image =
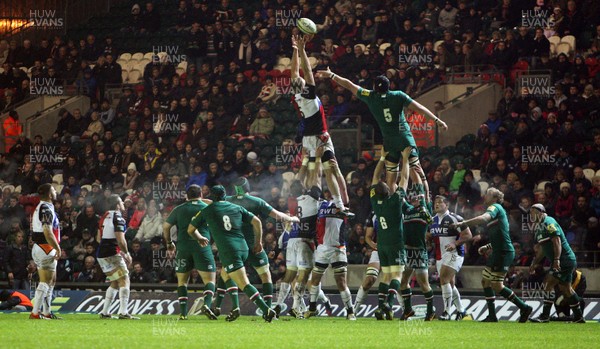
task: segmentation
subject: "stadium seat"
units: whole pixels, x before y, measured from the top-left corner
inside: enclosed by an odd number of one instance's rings
[[[358,47],[357,46],[361,48],[364,54],[365,53],[367,52],[366,47],[366,45],[362,44],[355,44],[354,47]]]
[[[63,175],[61,174],[57,174],[55,175],[54,175],[52,179],[53,179],[53,183],[62,184],[63,184]]]
[[[3,191],[7,189],[12,193],[15,192],[15,188],[14,186],[9,184],[10,185],[6,185],[0,189]]]
[[[151,60],[149,59],[143,58],[145,59],[141,59],[134,67],[134,69],[137,69],[141,71],[145,71],[144,70],[147,64],[151,63]]]
[[[595,176],[600,176],[600,170],[597,170],[595,174]]]
[[[308,57],[308,60],[310,64],[312,70],[313,69],[317,66],[318,63],[317,58],[310,56],[312,57]]]
[[[443,40],[439,40],[435,42],[433,46],[433,49],[436,53],[438,48],[442,43],[443,45]]]
[[[473,174],[473,177],[476,182],[479,182],[481,178],[481,170],[476,169],[472,169],[474,170],[471,170]]]
[[[585,178],[591,181],[592,179],[595,175],[595,171],[592,169],[585,169],[583,170]]]
[[[154,56],[154,52],[148,52],[144,54],[143,58],[145,59],[152,60],[153,56]]]
[[[176,69],[176,73],[180,76],[184,74],[186,72],[183,68],[179,67],[177,68]]]
[[[561,38],[559,36],[555,35],[548,38],[548,39],[551,44],[553,44],[557,45],[561,42]]]
[[[142,77],[142,72],[134,69],[135,70],[131,70],[128,75],[128,81],[131,83],[137,83]]]
[[[64,187],[64,185],[55,183],[52,183],[52,185],[55,189],[57,193],[61,193],[61,192]]]
[[[567,43],[570,45],[571,51],[575,51],[576,49],[576,40],[575,36],[571,35],[566,35],[560,39],[560,43]]]
[[[182,61],[184,62],[180,62],[177,66],[178,68],[182,68],[187,71],[188,62],[186,61]]]
[[[138,52],[134,53],[131,57],[131,59],[140,60],[144,58],[144,53],[140,52]]]
[[[286,66],[281,64],[278,64],[274,66],[273,70],[279,71],[280,72],[284,72],[282,71],[286,70]]]
[[[288,57],[282,57],[277,61],[277,65],[280,65],[287,66],[291,64],[291,59]]]
[[[123,53],[119,56],[119,60],[120,59],[127,61],[131,59],[132,55],[131,53]]]
[[[570,50],[571,52],[571,47],[569,43],[565,42],[562,42],[558,44],[556,48],[556,53],[559,54],[563,53],[567,55],[569,55]]]
[[[126,66],[122,66],[122,68],[128,70],[126,71],[131,71],[135,69],[139,63],[139,61],[135,59],[132,59],[127,62]]]
[[[385,50],[392,45],[389,43],[382,43],[379,47],[379,51],[381,55],[384,55],[385,54]]]
[[[490,185],[489,184],[488,182],[484,181],[480,181],[477,183],[479,183],[481,190],[481,196],[482,198],[485,194]]]
[[[21,193],[22,188],[21,185],[19,185],[16,187],[15,188],[14,192],[17,193]]]
[[[529,65],[527,61],[523,60],[519,60],[514,64],[513,68],[520,70],[525,70],[525,71],[529,69]]]
[[[124,70],[125,68],[126,67],[129,60],[124,59],[120,58],[116,60],[116,64],[117,62]]]
[[[127,72],[124,68],[121,72],[122,76],[122,81],[124,82],[128,81],[128,70]]]

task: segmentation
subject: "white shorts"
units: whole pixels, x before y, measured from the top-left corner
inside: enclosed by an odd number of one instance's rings
[[[311,136],[304,136],[302,142],[303,147],[308,153],[310,157],[316,157],[316,151],[319,146],[323,146],[324,148],[323,152],[330,151],[335,154],[334,147],[330,136],[325,143],[322,141],[321,137],[314,135]]]
[[[457,272],[459,272],[462,266],[464,261],[464,257],[460,256],[454,252],[443,252],[441,260],[436,260],[436,268],[439,274],[441,269],[442,265],[444,265],[453,269]]]
[[[98,262],[102,270],[105,274],[113,271],[118,268],[120,268],[126,271],[127,271],[127,267],[124,259],[120,254],[116,254],[118,255],[115,255],[103,258],[98,258]]]
[[[314,243],[310,239],[296,238],[290,238],[288,242],[286,249],[286,268],[295,270],[299,269],[301,270],[312,269],[314,265]]]
[[[374,250],[375,251],[372,251],[368,264],[380,264],[379,255],[378,256],[378,251]]]
[[[345,247],[341,248],[323,245],[319,245],[316,250],[315,255],[315,263],[318,264],[327,265],[337,263],[343,263],[347,264],[347,256]]]
[[[57,261],[54,257],[55,257],[57,252],[54,248],[47,254],[36,242],[32,249],[32,258],[37,268],[40,269],[52,271],[56,271]]]

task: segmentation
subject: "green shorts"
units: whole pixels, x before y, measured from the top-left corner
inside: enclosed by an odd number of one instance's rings
[[[387,267],[395,265],[405,265],[405,252],[403,244],[395,244],[386,246],[378,245],[378,253],[380,261],[380,267]]]
[[[399,163],[402,158],[402,151],[407,147],[412,147],[410,157],[418,157],[419,155],[417,146],[414,138],[412,133],[400,133],[398,136],[390,140],[384,139],[384,148],[388,153],[386,160],[391,161],[389,162]]]
[[[508,272],[509,268],[513,263],[515,256],[515,251],[496,251],[492,250],[492,252],[487,261],[486,266],[493,272],[504,272],[504,273]]]
[[[185,273],[190,271],[193,269],[204,272],[216,272],[216,266],[212,250],[210,246],[202,247],[198,246],[196,247],[188,247],[182,248],[178,247],[176,251],[175,262],[175,269],[176,273]]]
[[[248,255],[247,261],[249,265],[255,268],[258,268],[269,264],[268,257],[265,251],[263,249],[262,251],[256,254],[249,252]]]
[[[428,255],[426,249],[406,248],[406,267],[413,269],[427,269],[429,265],[429,260]]]
[[[248,254],[249,254],[248,250],[239,250],[235,251],[219,251],[219,257],[223,268],[225,268],[226,272],[230,273],[241,268],[243,268],[245,263],[248,258]]]
[[[550,271],[550,275],[559,280],[560,283],[564,284],[568,283],[572,283],[573,279],[573,272],[575,271],[576,267],[576,263],[574,260],[572,263],[568,264],[565,265],[561,264],[561,270],[557,272],[556,272],[551,269]]]

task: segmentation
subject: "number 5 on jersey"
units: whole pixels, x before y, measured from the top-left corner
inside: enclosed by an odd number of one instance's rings
[[[389,108],[385,108],[384,110],[383,108],[384,117],[386,122],[391,122],[392,120],[392,115]]]

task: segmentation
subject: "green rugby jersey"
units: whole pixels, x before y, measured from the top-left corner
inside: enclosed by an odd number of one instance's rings
[[[222,251],[248,251],[248,247],[242,231],[242,227],[245,223],[249,224],[255,216],[244,208],[226,201],[217,201],[209,205],[197,214],[194,218],[191,223],[195,228],[207,224],[218,249]]]
[[[547,215],[543,222],[538,225],[535,234],[535,240],[541,247],[543,255],[553,262],[555,258],[560,258],[561,265],[571,265],[575,263],[576,259],[575,255],[568,242],[562,229],[555,219]],[[557,257],[554,254],[552,238],[559,237],[561,243],[562,251],[561,255]]]
[[[266,201],[262,199],[248,194],[245,194],[241,196],[230,196],[226,197],[226,201],[227,201],[245,208],[247,210],[256,216],[262,219],[266,219],[269,215],[273,209]],[[243,234],[250,248],[254,245],[254,233],[253,228],[251,224],[244,224],[242,227]]]
[[[374,213],[377,217],[378,224],[377,229],[377,241],[378,245],[387,245],[404,244],[403,233],[403,220],[402,203],[406,194],[402,188],[399,189],[386,199],[379,198],[375,193],[374,185],[370,187],[370,198]]]
[[[428,230],[428,225],[426,219],[423,217],[424,213],[422,208],[425,204],[424,199],[420,199],[422,206],[416,207],[411,205],[405,201],[402,209],[404,213],[404,245],[426,250],[426,234]]]
[[[196,215],[199,212],[209,206],[200,199],[195,200],[189,200],[175,207],[171,212],[166,220],[166,222],[177,227],[177,246],[180,247],[191,246],[197,246],[196,240],[187,233],[188,226]],[[205,224],[197,228],[202,235],[210,240],[211,239],[210,232]]]
[[[487,225],[487,232],[493,251],[510,251],[514,252],[514,248],[512,242],[509,232],[509,224],[507,214],[504,208],[498,203],[494,203],[487,208],[486,212],[491,216],[492,220]]]

